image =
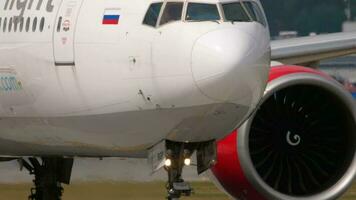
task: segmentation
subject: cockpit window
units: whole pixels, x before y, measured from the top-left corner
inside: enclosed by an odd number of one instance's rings
[[[240,2],[233,2],[235,3],[230,3],[222,4],[222,7],[225,15],[225,19],[228,21],[246,22],[251,21],[251,20]]]
[[[260,23],[266,26],[267,24],[266,20],[259,6],[256,2],[248,1],[242,1],[238,2],[230,3],[222,4],[222,5],[226,20],[229,21],[243,21],[241,22],[255,21]]]
[[[260,8],[256,2],[245,1],[244,3],[245,7],[254,21],[256,21],[264,25],[266,25],[267,24],[263,14]]]
[[[144,24],[155,27],[157,23],[158,18],[160,13],[161,8],[163,3],[154,3],[152,4],[151,4],[145,16],[143,23]]]
[[[161,17],[160,24],[161,25],[174,21],[176,21],[181,20],[183,7],[183,2],[168,2],[165,7],[164,11]]]
[[[196,3],[189,3],[187,9],[187,11],[186,20],[193,21],[205,21],[216,20],[220,20],[220,17],[217,6],[216,4],[212,4]]]
[[[222,5],[224,11],[225,17],[225,18],[227,21],[240,22],[246,22],[251,21],[248,15],[243,7],[242,8],[241,2],[238,2],[234,3],[227,3]]]

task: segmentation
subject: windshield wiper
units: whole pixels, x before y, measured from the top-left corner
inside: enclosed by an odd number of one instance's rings
[[[230,20],[233,25],[235,22],[248,22],[240,19],[233,19],[235,20]]]
[[[234,24],[236,22],[242,22],[242,20],[231,20],[231,23]]]

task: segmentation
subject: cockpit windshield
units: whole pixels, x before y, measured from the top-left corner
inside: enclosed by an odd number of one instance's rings
[[[236,0],[232,2],[226,3],[203,3],[191,2],[185,3],[179,0],[175,0],[173,1],[152,3],[148,9],[143,20],[143,24],[153,27],[157,28],[163,25],[167,24],[171,22],[184,21],[189,22],[212,21],[219,23],[225,21],[234,23],[235,22],[258,22],[263,25],[267,27],[267,22],[265,18],[264,14],[260,6],[257,2],[253,1],[245,0]]]
[[[248,1],[240,1],[238,2],[228,3],[222,4],[222,7],[225,15],[225,19],[228,21],[236,22],[244,22],[255,21],[260,23],[266,26],[266,22],[264,16],[257,3],[256,2]]]
[[[161,18],[160,25],[162,25],[173,21],[177,21],[181,20],[183,7],[183,2],[168,2],[165,7],[164,11]]]
[[[220,17],[218,9],[216,4],[212,4],[196,3],[189,3],[187,9],[186,20],[189,21],[211,21],[220,20]]]
[[[227,3],[222,5],[223,11],[224,9],[225,18],[227,21],[231,21],[244,22],[251,21],[249,17],[243,7],[241,3],[242,2],[236,2],[232,3]]]
[[[266,21],[264,16],[260,8],[256,2],[245,1],[243,2],[245,7],[252,18],[253,21],[255,21],[259,22],[264,25],[266,25]]]

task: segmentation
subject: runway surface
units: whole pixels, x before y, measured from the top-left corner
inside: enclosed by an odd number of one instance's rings
[[[154,174],[151,173],[151,168],[146,159],[133,159],[111,158],[106,158],[102,160],[91,158],[76,158],[74,162],[72,177],[72,181],[76,182],[95,181],[93,182],[104,181],[124,182],[131,181],[139,182],[158,181],[166,181],[166,174],[164,170],[162,170]],[[16,161],[0,163],[0,184],[5,183],[31,183],[32,177],[24,170],[20,171],[18,163]],[[196,167],[186,167],[184,171],[184,178],[188,180],[195,181],[207,180],[206,176],[197,176]]]
[[[71,186],[65,187],[65,192],[62,200],[96,200],[100,199],[105,200],[154,200],[165,199],[164,182],[129,183],[127,182],[91,182],[87,183],[75,183]],[[230,200],[227,196],[219,191],[212,183],[205,181],[201,182],[193,182],[193,186],[195,189],[195,193],[192,197],[186,198],[182,198],[182,200]],[[0,200],[23,200],[27,199],[30,185],[28,184],[5,184],[7,185],[0,184]],[[340,200],[356,200],[356,183],[345,196]]]
[[[153,175],[150,174],[150,167],[145,159],[124,159],[110,158],[101,161],[97,159],[76,159],[73,170],[72,183],[70,186],[65,186],[65,190],[63,200],[95,200],[99,199],[108,200],[116,200],[120,199],[127,200],[154,200],[165,199],[166,192],[164,186],[165,186],[166,174],[163,170]],[[25,200],[29,194],[32,177],[25,171],[20,171],[17,162],[5,162],[0,164],[0,200]],[[188,180],[193,181],[193,186],[195,190],[195,194],[190,198],[184,198],[181,200],[230,200],[225,194],[221,192],[204,176],[197,176],[195,167],[188,167],[184,173],[184,177]],[[354,185],[342,200],[356,200],[356,181]]]

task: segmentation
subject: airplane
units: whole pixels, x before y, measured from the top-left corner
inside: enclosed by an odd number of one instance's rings
[[[18,160],[21,169],[27,170],[35,177],[29,200],[60,200],[63,192],[62,184],[69,184],[74,159],[80,157],[100,158],[111,157],[123,157],[148,159],[154,172],[163,168],[168,172],[167,199],[176,200],[183,195],[189,196],[192,191],[190,184],[184,180],[182,175],[184,166],[192,164],[192,155],[196,156],[197,173],[210,172],[213,181],[234,199],[253,199],[324,200],[338,198],[349,187],[356,173],[356,144],[355,121],[356,113],[351,95],[338,83],[325,74],[309,67],[316,66],[319,60],[356,53],[356,33],[340,33],[274,41],[270,40],[268,24],[261,3],[257,0],[82,0],[1,0],[0,5],[0,136],[0,161]]]

